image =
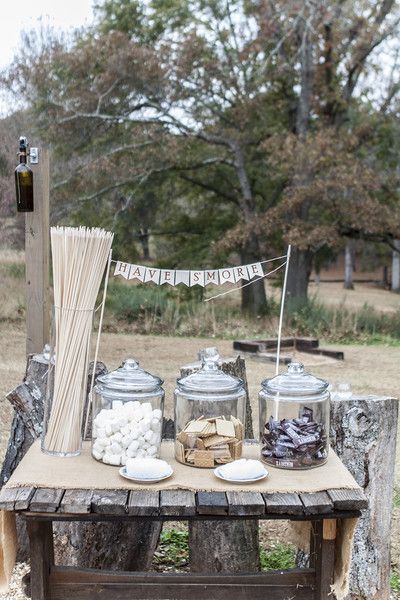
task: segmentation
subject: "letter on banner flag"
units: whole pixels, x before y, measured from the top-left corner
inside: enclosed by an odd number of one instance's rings
[[[248,265],[247,266],[248,272],[251,279],[257,276],[258,277],[263,277],[264,275],[263,269],[261,263],[256,263]]]
[[[174,277],[175,273],[174,270],[171,270],[161,269],[160,274],[160,285],[167,284],[174,286],[175,282],[174,279],[176,278]]]
[[[217,270],[212,270],[208,271],[205,271],[205,280],[204,284],[206,285],[211,284],[218,285],[219,283],[219,271]]]
[[[128,279],[129,274],[131,265],[123,262],[117,261],[116,266],[114,272],[114,276],[120,275],[124,277],[126,279]]]
[[[146,268],[145,277],[144,282],[153,282],[157,284],[159,284],[160,276],[160,269]]]
[[[190,271],[186,270],[176,270],[175,273],[175,285],[179,285],[177,284],[182,283],[185,285],[189,287],[190,285]]]
[[[219,269],[219,273],[220,283],[221,285],[228,282],[235,283],[235,279],[234,268],[227,268],[225,269]]]
[[[249,280],[249,276],[248,271],[246,266],[241,266],[237,267],[234,267],[234,270],[235,282],[237,282],[241,280]]]
[[[205,275],[204,271],[190,271],[190,286],[199,285],[203,287],[204,287],[205,283],[204,282],[205,277],[203,276]]]
[[[144,282],[145,278],[146,268],[142,266],[138,265],[132,264],[130,268],[129,277],[127,278],[132,279],[137,279],[142,282]]]

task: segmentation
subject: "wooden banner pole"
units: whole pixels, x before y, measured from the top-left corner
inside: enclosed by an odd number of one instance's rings
[[[49,342],[49,324],[50,320],[49,291],[49,190],[50,186],[49,167],[49,153],[47,149],[40,149],[38,164],[30,164],[33,174],[34,211],[25,214],[25,251],[26,273],[26,354],[41,352],[45,344]]]

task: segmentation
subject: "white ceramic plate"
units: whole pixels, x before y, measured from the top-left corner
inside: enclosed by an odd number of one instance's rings
[[[170,471],[163,476],[161,477],[149,479],[150,478],[139,478],[133,477],[127,474],[126,470],[126,466],[122,466],[119,471],[119,474],[126,479],[130,480],[137,483],[156,483],[164,480],[169,478],[173,473],[173,470],[170,466]]]
[[[268,476],[269,472],[265,469],[264,468],[265,473],[255,478],[247,479],[237,479],[225,477],[221,472],[219,467],[217,467],[214,471],[214,475],[218,478],[222,480],[230,483],[245,484],[249,483],[254,483],[260,481],[264,479]]]

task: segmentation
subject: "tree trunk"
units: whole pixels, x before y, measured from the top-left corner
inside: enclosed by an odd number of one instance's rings
[[[213,520],[199,522],[189,521],[189,558],[191,572],[224,573],[251,572],[260,570],[258,520],[249,520],[245,521],[233,520],[228,523],[225,521]]]
[[[149,232],[147,227],[141,227],[139,231],[139,239],[142,247],[143,257],[144,260],[150,260],[149,239]]]
[[[61,523],[54,523],[55,557],[58,563],[72,566],[79,565],[84,568],[136,569],[144,570],[150,567],[161,529],[161,521],[144,521],[133,524],[103,523],[95,525],[83,522]],[[0,477],[1,486],[6,482],[32,443],[41,435],[48,365],[48,361],[42,354],[29,357],[24,382],[6,396],[15,409],[7,451]],[[26,561],[29,556],[29,544],[24,522],[17,517],[18,548],[18,561]],[[96,366],[96,377],[108,371],[103,363],[98,362]],[[91,382],[93,364],[89,367],[88,382],[88,390]]]
[[[258,532],[258,520],[234,521],[214,521],[189,522],[189,552],[190,568],[192,572],[238,572],[255,571],[260,570]],[[252,415],[247,386],[247,380],[245,368],[245,360],[239,356],[234,359],[223,359],[221,367],[224,372],[242,378],[245,383],[247,395],[246,400],[245,438],[253,438]],[[200,362],[181,368],[181,377],[186,376],[200,368]]]
[[[396,250],[393,250],[392,259],[392,282],[391,287],[392,291],[396,292],[400,292],[400,240],[395,240],[394,243]]]
[[[346,242],[345,251],[344,287],[346,289],[354,289],[353,280],[353,242],[349,238]]]
[[[359,600],[377,600],[390,598],[390,547],[392,502],[395,466],[398,403],[396,399],[372,396],[360,397],[352,396],[348,399],[333,399],[331,405],[331,443],[333,448],[365,492],[369,501],[369,506],[360,519],[355,532],[351,570],[349,600],[355,598]]]
[[[241,307],[243,312],[247,312],[253,316],[261,315],[266,313],[268,308],[265,287],[265,282],[264,277],[260,279],[255,279],[252,284],[242,288],[241,293]],[[248,264],[260,261],[260,253],[258,241],[255,234],[251,234],[251,237],[241,251],[241,258],[242,264]]]
[[[307,300],[308,286],[312,268],[312,253],[308,250],[302,250],[296,247],[292,247],[287,282],[287,292],[288,304],[296,305],[298,303],[302,303]]]

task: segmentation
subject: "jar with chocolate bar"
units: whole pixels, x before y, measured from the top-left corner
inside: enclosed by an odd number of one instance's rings
[[[175,425],[176,429],[175,448],[175,456],[178,461],[189,466],[209,468],[230,462],[241,457],[244,434],[245,406],[246,394],[242,380],[224,373],[219,366],[220,359],[216,348],[207,348],[203,353],[203,359],[201,368],[185,377],[178,379],[175,391]]]
[[[328,382],[318,378],[304,371],[304,365],[294,362],[289,364],[287,372],[263,381],[259,397],[261,459],[266,463],[273,466],[286,469],[310,469],[324,464],[327,459],[329,448],[330,395],[328,389]]]

